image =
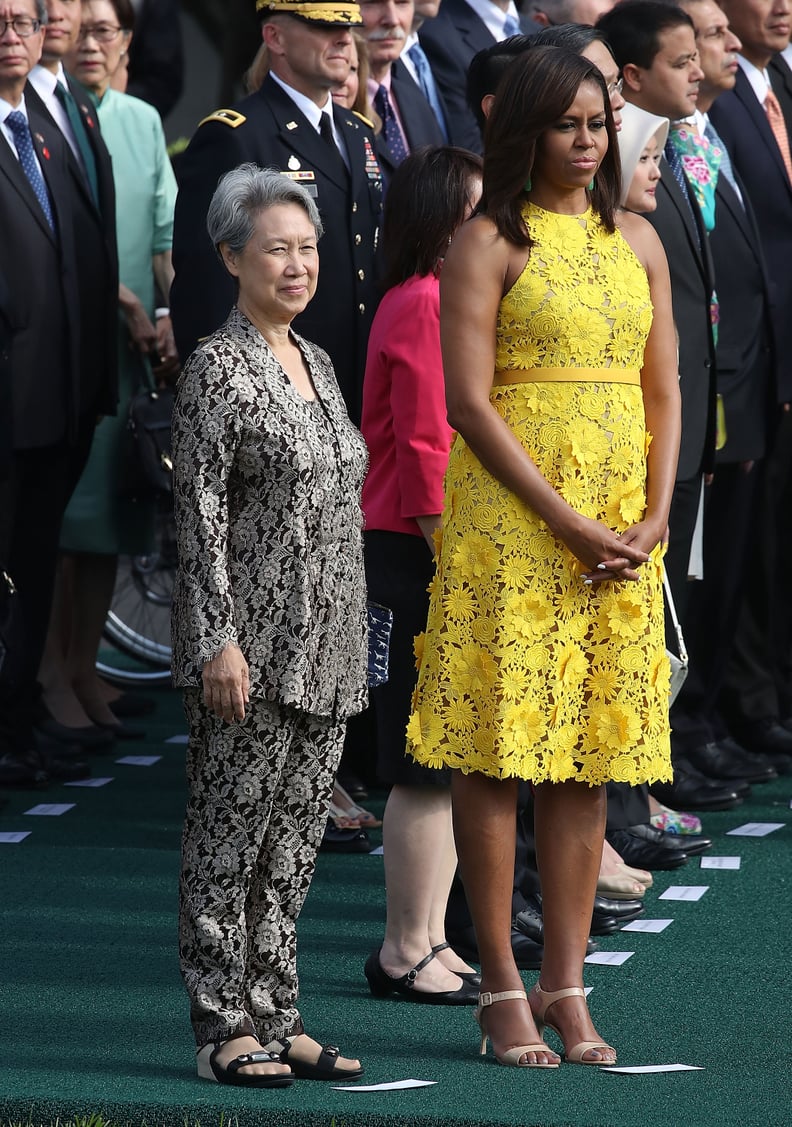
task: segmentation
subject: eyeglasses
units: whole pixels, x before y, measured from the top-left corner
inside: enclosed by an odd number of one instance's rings
[[[623,77],[621,77],[607,85],[607,91],[609,96],[613,96],[615,94],[621,93],[624,81]]]
[[[21,38],[27,38],[39,31],[41,25],[40,20],[23,17],[16,17],[9,20],[4,20],[0,21],[0,37],[4,36],[7,32],[9,28],[12,28],[15,34]]]
[[[79,41],[83,41],[90,36],[100,43],[112,43],[124,29],[119,26],[107,25],[99,25],[93,26],[87,25],[83,25],[80,29],[78,36]]]

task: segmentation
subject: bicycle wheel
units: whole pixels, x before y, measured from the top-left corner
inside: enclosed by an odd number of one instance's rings
[[[114,595],[104,628],[104,635],[118,654],[118,661],[103,651],[97,663],[97,670],[104,676],[127,683],[166,683],[170,675],[171,646],[170,641],[170,612],[176,565],[176,541],[172,511],[169,504],[164,502],[157,516],[155,549],[150,555],[120,556]]]

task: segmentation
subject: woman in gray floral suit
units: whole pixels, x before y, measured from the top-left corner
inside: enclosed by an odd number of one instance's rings
[[[321,349],[290,332],[291,320],[306,307],[316,288],[321,221],[309,193],[283,175],[245,164],[221,179],[206,220],[211,239],[238,286],[238,299],[225,324],[190,356],[179,383],[173,423],[174,481],[179,557],[173,612],[174,680],[183,689],[189,727],[188,792],[180,888],[180,958],[198,1050],[198,1076],[224,1083],[255,1087],[285,1086],[298,1078],[339,1080],[362,1074],[360,1064],[306,1036],[298,1010],[295,926],[313,874],[347,719],[366,704],[366,628],[359,497],[368,459],[363,440],[348,418],[329,358]]]

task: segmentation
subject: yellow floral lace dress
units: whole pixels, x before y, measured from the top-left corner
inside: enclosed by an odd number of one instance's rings
[[[594,785],[610,780],[634,783],[671,778],[668,721],[669,669],[664,647],[661,549],[640,570],[640,581],[584,586],[582,566],[535,513],[482,467],[460,436],[456,437],[448,465],[443,526],[426,633],[415,640],[420,673],[408,728],[408,751],[421,763],[541,782],[575,779]],[[608,234],[591,211],[581,216],[560,216],[527,203],[525,214],[534,242],[527,267],[499,306],[496,371],[491,400],[546,478],[574,509],[619,531],[643,519],[648,436],[639,378],[653,310],[645,271],[620,233]]]

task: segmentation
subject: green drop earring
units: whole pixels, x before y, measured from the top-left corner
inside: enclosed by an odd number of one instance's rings
[[[524,184],[524,191],[529,194],[532,189],[532,180],[530,174]]]
[[[592,178],[590,182],[587,187],[589,191],[593,191],[595,186],[595,181],[593,177]]]

